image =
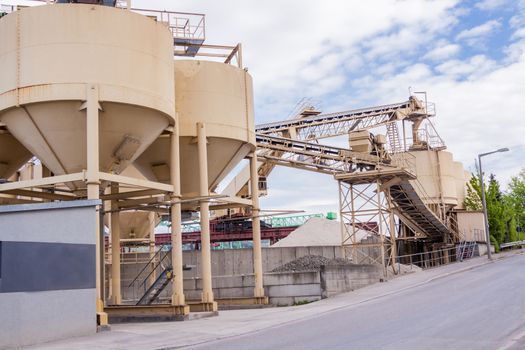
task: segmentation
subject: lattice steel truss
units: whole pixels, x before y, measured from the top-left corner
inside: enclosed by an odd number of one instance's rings
[[[409,118],[413,118],[427,116],[426,108],[420,104],[418,100],[410,98],[408,101],[400,103],[366,108],[313,116],[260,125],[256,126],[256,133],[274,136],[286,136],[293,128],[294,134],[292,138],[300,140],[307,140],[320,139],[334,137],[348,134],[349,132],[385,126],[392,123]]]
[[[338,181],[340,201],[340,209],[342,240],[342,245],[346,257],[350,257],[355,264],[379,264],[383,266],[385,274],[389,265],[395,274],[396,240],[396,231],[397,227],[389,192],[389,188],[384,188],[380,179],[374,181],[350,183],[342,180]],[[368,232],[367,237],[362,233]]]

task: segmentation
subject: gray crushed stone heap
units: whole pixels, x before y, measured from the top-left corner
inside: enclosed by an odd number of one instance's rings
[[[320,270],[322,266],[347,265],[353,264],[349,261],[341,258],[330,259],[322,256],[316,255],[307,255],[287,263],[272,270],[271,272],[282,272],[299,271],[303,271]]]

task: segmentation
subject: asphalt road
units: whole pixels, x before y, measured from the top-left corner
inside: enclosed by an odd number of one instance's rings
[[[525,349],[525,255],[520,255],[465,272],[438,279],[421,286],[415,287],[398,295],[393,295],[307,319],[269,328],[249,334],[203,344],[191,349],[250,349],[402,349]]]

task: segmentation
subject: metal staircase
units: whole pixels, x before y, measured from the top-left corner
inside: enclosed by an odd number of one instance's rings
[[[171,265],[163,270],[155,281],[146,291],[136,304],[137,305],[151,305],[155,301],[156,301],[159,296],[162,292],[167,286],[173,278],[173,270]]]
[[[171,259],[171,254],[172,248],[171,244],[163,244],[138,273],[128,286],[128,288],[134,288],[140,296],[136,305],[150,305],[158,300],[159,296],[166,288],[174,277]],[[150,282],[155,272],[159,272],[158,276],[151,284]],[[192,266],[184,265],[182,270],[191,270]]]
[[[396,185],[390,186],[390,194],[394,203],[395,203],[399,210],[399,214],[410,220],[424,233],[430,238],[437,240],[450,236],[454,236],[457,234],[441,220],[426,204],[416,190],[410,180],[404,180]]]
[[[166,244],[161,246],[158,250],[148,261],[131,282],[128,286],[128,288],[134,288],[137,292],[141,293],[141,296],[136,304],[137,305],[149,305],[156,301],[161,292],[167,287],[173,276],[171,261],[167,258],[170,256],[171,246]],[[157,278],[150,285],[149,282],[154,274],[159,271],[160,272]],[[164,251],[165,255],[161,255]],[[169,247],[169,249],[164,249]]]

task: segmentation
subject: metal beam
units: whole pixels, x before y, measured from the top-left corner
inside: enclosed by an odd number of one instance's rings
[[[156,189],[165,192],[173,192],[173,186],[171,185],[145,180],[128,177],[119,175],[111,174],[103,172],[99,172],[99,178],[102,180],[135,186],[145,188],[152,189]]]
[[[62,195],[49,192],[41,191],[26,190],[22,189],[15,190],[9,190],[2,193],[8,194],[27,197],[35,198],[39,198],[51,200],[73,200],[78,198],[71,195]]]
[[[4,192],[10,190],[23,189],[27,188],[38,187],[48,185],[60,184],[77,181],[86,181],[85,173],[83,172],[81,173],[77,173],[64,175],[60,175],[51,177],[47,177],[40,179],[12,182],[8,183],[0,184],[0,192]]]
[[[145,190],[141,190],[125,192],[118,193],[112,194],[101,195],[101,199],[104,200],[116,200],[148,196],[155,195],[164,193],[165,191],[160,190],[156,189],[147,189]]]

